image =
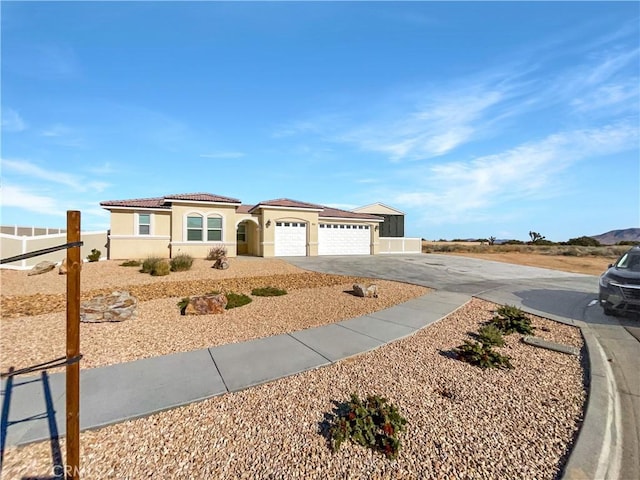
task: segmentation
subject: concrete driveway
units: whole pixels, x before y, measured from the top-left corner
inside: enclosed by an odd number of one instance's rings
[[[593,478],[612,478],[627,479],[636,478],[640,469],[640,324],[640,318],[615,318],[605,316],[597,303],[598,280],[596,276],[577,274],[463,257],[431,254],[407,255],[347,256],[335,257],[287,257],[287,261],[303,269],[334,274],[354,275],[406,282],[446,291],[464,293],[497,303],[515,305],[535,314],[581,327],[586,340],[590,363],[590,392],[587,415],[577,444],[567,467],[565,478],[578,478],[586,471],[597,472]]]

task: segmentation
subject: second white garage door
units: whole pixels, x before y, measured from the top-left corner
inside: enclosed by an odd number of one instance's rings
[[[307,240],[306,224],[299,222],[276,222],[275,233],[275,243],[274,252],[275,256],[307,256],[306,246]]]
[[[318,236],[318,255],[366,255],[370,254],[370,227],[366,225],[324,224],[320,224]]]

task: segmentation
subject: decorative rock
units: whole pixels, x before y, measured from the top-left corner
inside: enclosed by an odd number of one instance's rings
[[[59,269],[58,271],[59,275],[63,275],[67,274],[67,269],[66,260],[66,256],[62,261],[61,266],[60,264]]]
[[[56,265],[56,263],[55,262],[47,261],[42,261],[35,265],[32,269],[28,274],[28,276],[36,275],[40,274],[45,273],[54,269]]]
[[[218,314],[224,313],[227,303],[227,297],[223,294],[210,294],[206,295],[191,297],[187,305],[184,310],[184,315],[195,315]]]
[[[225,270],[229,268],[229,264],[227,259],[228,258],[224,257],[217,260],[216,260],[212,268],[221,269],[221,270]]]
[[[83,302],[80,309],[80,320],[87,323],[106,322],[118,322],[129,319],[135,314],[135,309],[137,305],[137,299],[131,295],[126,291],[120,292],[116,291],[109,295],[99,295],[87,302]]]
[[[353,291],[356,296],[366,298],[378,298],[378,289],[377,285],[373,284],[367,286],[360,284],[353,284]]]

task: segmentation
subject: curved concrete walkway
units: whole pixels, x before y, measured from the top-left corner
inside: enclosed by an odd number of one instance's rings
[[[336,323],[275,336],[188,352],[161,356],[96,368],[81,370],[80,390],[81,394],[80,425],[83,431],[136,418],[232,392],[329,364],[376,348],[387,343],[410,335],[454,311],[470,299],[469,295],[447,292],[434,292],[381,311]],[[49,439],[65,433],[65,373],[48,374],[44,373],[37,376],[18,376],[2,381],[1,446],[18,445]]]

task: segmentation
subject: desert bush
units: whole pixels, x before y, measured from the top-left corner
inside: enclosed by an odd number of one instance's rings
[[[90,254],[87,256],[87,260],[90,262],[98,262],[101,255],[101,251],[96,249],[92,249]]]
[[[523,334],[529,334],[533,333],[533,327],[530,320],[522,310],[514,306],[506,305],[498,308],[494,317],[489,323],[492,324],[505,334],[510,334],[515,332]]]
[[[164,276],[169,275],[170,271],[170,267],[169,263],[165,260],[161,260],[161,261],[157,263],[153,269],[149,272],[152,276]]]
[[[580,236],[582,237],[572,238],[567,241],[567,245],[583,246],[587,247],[591,246],[593,247],[597,247],[601,245],[597,239],[587,236]]]
[[[349,401],[338,404],[332,424],[329,429],[331,449],[336,452],[344,441],[349,440],[379,452],[391,459],[396,459],[400,448],[400,441],[397,435],[405,430],[406,419],[401,416],[397,408],[386,399],[379,396],[368,396],[364,402],[354,392]]]
[[[580,250],[579,250],[576,248],[572,248],[562,251],[562,255],[565,256],[572,256],[577,257],[582,256]]]
[[[494,368],[509,369],[513,368],[509,357],[501,354],[492,349],[490,345],[487,345],[480,342],[472,342],[465,339],[464,344],[454,349],[454,351],[459,359],[463,361],[479,367],[483,369],[490,368]]]
[[[246,295],[231,292],[226,294],[227,300],[227,304],[226,309],[228,310],[234,308],[240,307],[252,302],[252,298]]]
[[[218,260],[227,256],[227,251],[226,247],[222,246],[215,246],[217,247],[212,247],[209,251],[206,258],[208,260]]]
[[[157,264],[163,261],[163,259],[159,257],[154,256],[150,256],[143,260],[142,265],[141,272],[144,273],[151,273],[155,268]]]
[[[489,324],[480,328],[478,332],[478,338],[482,344],[492,346],[504,346],[504,340],[501,329],[500,331],[495,325]]]
[[[186,271],[190,269],[193,263],[194,259],[190,255],[186,254],[179,254],[170,260],[170,267],[171,271],[175,272],[182,271]]]
[[[256,288],[251,291],[251,295],[257,296],[261,296],[265,297],[286,295],[287,291],[285,290],[270,286]]]
[[[128,260],[120,264],[120,266],[129,267],[137,267],[141,265],[141,264],[142,263],[137,260]]]

